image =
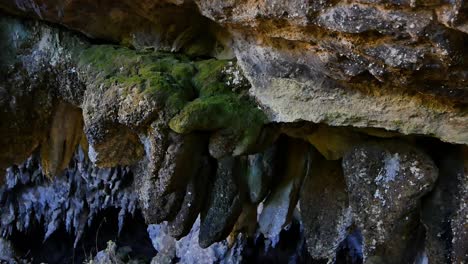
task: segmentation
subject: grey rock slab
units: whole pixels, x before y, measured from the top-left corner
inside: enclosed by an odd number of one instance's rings
[[[418,148],[408,144],[390,140],[379,142],[362,144],[355,147],[344,156],[342,164],[354,220],[362,232],[364,242],[363,249],[365,258],[380,258],[384,256],[390,261],[406,261],[405,245],[408,250],[416,238],[419,220],[417,212],[420,205],[420,198],[432,189],[438,176],[438,169],[430,157]]]

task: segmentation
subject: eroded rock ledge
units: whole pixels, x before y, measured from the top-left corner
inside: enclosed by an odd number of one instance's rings
[[[468,188],[467,113],[466,53],[463,48],[467,41],[463,2],[426,4],[400,1],[385,4],[375,1],[312,3],[293,2],[145,1],[138,4],[73,1],[59,6],[47,1],[3,1],[0,7],[14,14],[30,16],[78,30],[87,36],[41,22],[2,14],[0,21],[0,147],[0,169],[6,172],[0,198],[2,243],[0,261],[60,261],[21,244],[19,236],[31,232],[49,242],[63,229],[73,235],[73,248],[86,247],[86,234],[93,231],[103,215],[116,209],[119,234],[128,221],[135,221],[135,228],[147,229],[157,253],[152,263],[198,263],[266,261],[271,253],[278,261],[356,263],[459,263],[468,260],[467,199]],[[135,257],[149,263],[155,249],[137,255],[119,242],[96,254],[97,263],[126,262]],[[72,11],[80,5],[95,18],[88,20]],[[101,5],[112,7],[110,12],[95,8]],[[281,245],[292,232],[293,242]],[[116,44],[99,44],[96,39]]]

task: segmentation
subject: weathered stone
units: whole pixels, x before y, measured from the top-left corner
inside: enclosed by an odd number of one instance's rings
[[[2,149],[0,156],[0,167],[4,168],[14,164],[19,164],[29,157],[42,141],[46,139],[52,117],[55,102],[54,96],[67,88],[80,90],[76,83],[74,74],[66,70],[69,54],[65,49],[79,44],[79,40],[68,33],[62,33],[57,29],[34,22],[17,20],[2,14],[0,20],[0,36],[2,40],[0,46],[0,126],[0,145]],[[62,88],[54,89],[62,84]]]
[[[415,257],[414,251],[417,244],[419,233],[414,231],[418,229],[418,215],[417,210],[420,205],[420,198],[432,189],[438,175],[438,169],[430,157],[420,150],[410,145],[392,141],[384,141],[377,143],[369,143],[357,146],[347,153],[343,159],[343,169],[354,219],[361,231],[364,239],[363,246],[364,258],[377,263],[399,263],[412,262]]]
[[[265,201],[259,219],[259,229],[266,237],[271,238],[277,237],[283,228],[290,223],[291,218],[299,198],[299,194],[304,178],[310,173],[312,157],[315,154],[311,145],[301,140],[293,139],[288,139],[278,145],[278,157],[277,159],[280,164],[273,180],[274,184],[270,194]]]
[[[231,247],[236,243],[239,236],[241,235],[245,237],[252,238],[255,236],[255,232],[257,229],[257,205],[247,201],[242,204],[242,211],[237,220],[232,230],[227,239],[228,245]]]
[[[102,167],[109,167],[116,166],[120,164],[127,165],[133,165],[143,157],[144,151],[143,145],[141,144],[137,135],[130,129],[122,125],[107,122],[103,120],[95,121],[90,126],[87,114],[85,114],[85,132],[89,142],[88,155],[92,162]]]
[[[326,159],[331,160],[336,160],[341,159],[346,152],[352,147],[357,144],[365,140],[364,136],[351,130],[342,128],[323,126],[325,125],[319,125],[315,131],[309,135],[304,136]]]
[[[448,147],[440,147],[434,152],[439,170],[439,175],[437,184],[432,191],[423,201],[421,220],[426,228],[426,242],[425,247],[428,259],[430,263],[462,263],[468,256],[468,240],[467,221],[466,217],[467,213],[466,202],[467,198],[467,189],[468,181],[466,159],[463,155],[463,148],[459,146],[452,146]]]
[[[54,111],[49,134],[45,142],[42,142],[41,147],[41,166],[45,175],[55,176],[67,168],[83,136],[83,119],[81,110],[68,103],[60,102]]]
[[[347,229],[352,225],[352,214],[351,209],[348,203],[348,195],[340,161],[328,161],[319,155],[315,155],[312,161],[311,171],[305,182],[301,192],[300,205],[301,216],[306,238],[308,250],[311,255],[314,259],[325,259],[332,261],[335,259],[336,251],[339,245],[346,237],[348,232]]]
[[[261,132],[262,127],[266,120],[264,115],[261,110],[255,108],[250,102],[242,100],[238,95],[228,94],[224,95],[211,96],[206,98],[199,98],[190,103],[177,115],[169,122],[170,128],[179,133],[187,133],[198,130],[205,131],[217,131],[210,139],[210,154],[215,157],[220,158],[230,154],[235,156],[243,154],[255,143]]]
[[[65,230],[74,236],[76,246],[97,215],[110,208],[119,210],[118,215],[118,229],[122,229],[126,215],[135,213],[137,206],[138,197],[132,190],[130,182],[134,175],[128,168],[121,167],[107,168],[98,168],[92,164],[79,147],[65,171],[52,179],[48,179],[43,173],[40,162],[40,158],[36,153],[28,158],[24,163],[7,168],[6,185],[0,189],[0,197],[10,197],[1,201],[0,207],[1,217],[0,233],[6,236],[11,236],[19,232],[26,232],[37,226],[44,227],[44,241],[60,230]]]
[[[436,159],[445,177],[427,199],[421,220],[427,226],[426,251],[422,247],[423,228],[419,221],[419,198],[427,193],[435,182],[437,168],[421,151],[397,142],[419,140],[421,134],[453,143],[468,144],[468,100],[467,1],[426,0],[288,1],[219,0],[97,1],[3,0],[0,9],[10,13],[61,24],[84,33],[90,40],[49,24],[0,15],[0,170],[7,168],[6,196],[2,195],[2,232],[10,234],[16,229],[28,230],[33,217],[44,218],[47,238],[66,222],[67,231],[74,228],[77,239],[82,235],[88,216],[90,222],[97,211],[115,206],[125,208],[119,215],[119,225],[127,212],[134,210],[137,194],[147,222],[155,224],[168,219],[167,233],[179,238],[187,233],[201,207],[204,192],[210,197],[202,213],[201,234],[189,233],[191,241],[205,246],[223,239],[231,232],[227,244],[237,257],[245,244],[232,245],[246,232],[251,237],[256,224],[256,207],[270,191],[259,219],[260,229],[267,237],[277,239],[295,211],[299,191],[315,156],[307,140],[328,160],[338,160],[344,156],[343,166],[356,227],[345,243],[350,244],[362,231],[365,261],[369,263],[401,263],[423,261],[426,255],[434,262],[461,262],[467,259],[466,161],[463,175],[461,156],[455,154],[456,166],[447,161],[454,156]],[[310,249],[315,258],[333,259],[334,252],[343,235],[346,195],[334,162],[322,160],[316,174],[337,176],[318,179],[314,173],[306,187],[315,191],[302,193],[303,198],[314,201],[302,206],[303,214],[324,216],[304,218]],[[279,159],[274,159],[265,151],[277,138],[280,132],[305,141],[290,140],[279,149]],[[203,160],[208,153],[219,160],[218,173],[212,182],[199,168],[208,169]],[[155,261],[174,261],[183,255],[187,262],[197,259],[171,250]],[[68,165],[62,179],[42,182],[40,158],[45,174],[59,174]],[[352,148],[372,139],[368,136],[401,138],[387,143],[371,143]],[[123,179],[134,179],[133,194],[118,189]],[[95,166],[81,153],[69,162],[78,141]],[[226,45],[232,47],[238,62],[212,59],[206,57],[233,57]],[[40,147],[42,157],[23,161]],[[228,260],[225,252],[209,260]],[[328,208],[314,205],[330,200]],[[187,55],[162,53],[161,51],[181,52]],[[130,48],[97,43],[121,44]],[[133,172],[121,165],[133,165]]]
[[[454,245],[453,256],[453,260],[462,262],[468,259],[468,230],[467,228],[468,224],[468,220],[466,216],[468,215],[468,207],[466,203],[468,196],[468,148],[463,146],[464,164],[464,176],[459,175],[463,184],[458,194],[460,198],[458,207],[456,215],[452,221],[451,226],[453,231]]]
[[[218,161],[218,167],[211,191],[207,202],[204,209],[201,214],[201,221],[199,237],[199,243],[202,248],[206,248],[212,244],[220,241],[224,239],[228,236],[242,211],[243,198],[239,189],[239,184],[240,178],[245,171],[246,161],[241,157],[226,157]]]
[[[190,231],[200,212],[203,207],[205,200],[205,198],[210,190],[207,185],[207,183],[212,176],[212,172],[214,169],[208,157],[204,157],[198,165],[198,172],[192,176],[192,178],[188,181],[184,199],[180,210],[174,219],[168,223],[168,232],[173,238],[179,239],[187,235]]]
[[[33,1],[4,1],[0,4],[0,8],[4,9],[13,13],[22,13],[35,18],[64,25],[72,29],[80,31],[89,37],[106,40],[140,48],[151,47],[161,50],[176,52],[182,52],[194,55],[206,55],[215,54],[215,47],[219,49],[222,43],[216,43],[215,34],[223,34],[218,27],[198,13],[194,4],[190,1],[175,1],[171,0],[155,1],[143,1],[136,3],[129,1],[102,1],[98,3],[84,0],[64,3],[58,3],[54,1]],[[82,10],[80,14],[75,13],[78,9]]]
[[[247,156],[248,162],[247,173],[245,174],[248,194],[251,203],[256,204],[260,203],[265,198],[269,191],[271,186],[274,173],[275,169],[276,159],[276,146],[272,146],[262,153]]]
[[[229,248],[226,241],[223,241],[215,243],[206,248],[202,248],[199,244],[200,219],[198,217],[188,235],[178,240],[169,235],[168,228],[164,223],[157,225],[150,225],[148,228],[148,232],[154,246],[158,253],[151,263],[159,264],[160,263],[172,263],[173,260],[178,259],[180,263],[195,263],[199,264],[206,263],[217,263],[221,262],[230,263],[238,263],[242,256],[237,252]]]
[[[173,132],[169,132],[169,144],[160,167],[158,168],[157,181],[158,191],[163,194],[185,188],[187,184],[195,175],[199,169],[200,165],[202,162],[202,156],[204,149],[204,143],[206,142],[202,136],[197,134],[180,135]],[[154,144],[158,144],[160,142],[154,142]]]
[[[291,122],[301,120],[338,126],[371,127],[382,128],[406,134],[424,134],[434,136],[448,142],[466,144],[468,136],[464,124],[467,120],[466,109],[466,66],[464,46],[466,36],[461,29],[453,30],[442,25],[434,15],[436,10],[445,9],[458,17],[462,27],[464,19],[462,4],[458,2],[454,3],[417,1],[359,1],[362,3],[350,3],[339,1],[296,1],[280,2],[231,1],[227,3],[218,0],[208,1],[197,1],[202,14],[218,22],[232,33],[234,50],[240,65],[252,85],[251,93],[265,109],[271,121],[280,122]]]
[[[142,174],[136,180],[135,188],[139,193],[140,203],[145,219],[149,223],[159,223],[166,220],[173,220],[179,211],[187,194],[187,182],[194,177],[199,170],[204,148],[204,140],[202,136],[194,134],[182,135],[177,134],[171,131],[164,122],[164,120],[159,119],[152,124],[151,129],[148,136],[142,136],[142,140],[145,144],[147,156],[144,161],[139,164],[139,174]]]
[[[83,111],[86,135],[93,151],[89,157],[96,157],[95,162],[103,166],[110,166],[115,163],[132,165],[141,159],[144,153],[137,134],[142,127],[148,126],[157,118],[169,117],[179,110],[193,95],[193,90],[186,82],[193,70],[189,64],[185,63],[182,57],[165,56],[161,54],[139,52],[113,46],[100,45],[102,46],[92,46],[76,53],[76,66],[80,78],[87,86],[83,103]],[[123,149],[112,152],[116,147],[114,140],[119,140]]]
[[[84,264],[110,264],[108,263],[117,264],[135,264],[144,263],[143,261],[139,261],[133,258],[131,261],[126,261],[126,259],[130,258],[131,248],[127,247],[118,247],[114,241],[108,241],[106,249],[98,252],[94,258]]]

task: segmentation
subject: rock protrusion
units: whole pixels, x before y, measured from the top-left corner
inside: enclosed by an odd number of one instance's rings
[[[439,170],[439,175],[437,183],[432,191],[423,201],[421,216],[421,220],[426,229],[426,238],[425,249],[430,263],[461,263],[468,258],[468,231],[467,227],[468,221],[466,217],[468,213],[466,202],[468,198],[468,165],[467,160],[468,156],[463,157],[463,147],[459,146],[440,146],[434,152]]]
[[[84,136],[83,131],[83,119],[81,110],[66,102],[60,102],[56,108],[53,116],[49,133],[46,141],[41,144],[41,166],[45,175],[51,176],[55,176],[67,168],[75,152],[78,145]]]
[[[276,167],[276,163],[277,149],[276,144],[261,153],[259,153],[247,156],[248,164],[246,175],[245,183],[247,187],[248,196],[251,203],[258,204],[263,201],[268,194],[271,188],[272,182]]]
[[[265,237],[274,238],[278,236],[283,228],[289,224],[299,198],[299,194],[305,177],[310,173],[312,166],[312,158],[316,153],[312,146],[306,142],[296,139],[287,139],[278,143],[277,170],[273,179],[274,185],[269,195],[264,202],[263,209],[259,218],[259,229]]]
[[[173,238],[179,239],[187,235],[190,231],[204,205],[206,197],[207,197],[210,191],[208,182],[212,178],[213,166],[211,159],[205,156],[203,157],[198,165],[198,170],[188,182],[187,187],[185,192],[185,196],[180,209],[176,216],[172,221],[168,222],[168,232]]]
[[[242,173],[245,173],[246,160],[242,157],[228,157],[218,160],[218,165],[212,188],[208,199],[204,209],[201,214],[201,222],[199,238],[199,243],[201,247],[205,248],[216,242],[223,240],[228,236],[242,211],[243,198],[241,194],[239,183]]]
[[[352,213],[348,201],[348,197],[346,185],[341,166],[341,161],[330,161],[326,160],[320,155],[315,155],[312,162],[310,175],[306,179],[301,193],[300,204],[300,211],[306,239],[308,251],[314,259],[325,259],[332,261],[335,259],[336,251],[341,242],[348,236],[348,229],[352,223]]]
[[[135,182],[136,189],[140,194],[140,203],[146,222],[152,224],[164,221],[170,221],[174,219],[182,206],[184,199],[187,195],[187,183],[193,179],[199,170],[202,159],[206,146],[206,141],[203,135],[195,134],[180,135],[170,130],[161,118],[152,124],[148,135],[140,137],[145,145],[146,157],[138,166],[138,170],[140,175]]]
[[[362,232],[364,242],[363,247],[364,258],[368,261],[384,261],[384,263],[401,263],[412,262],[414,257],[418,239],[418,209],[420,205],[420,198],[431,190],[438,176],[438,169],[430,157],[419,149],[411,145],[395,141],[382,141],[384,142],[369,143],[356,146],[344,156],[342,164],[354,220]]]

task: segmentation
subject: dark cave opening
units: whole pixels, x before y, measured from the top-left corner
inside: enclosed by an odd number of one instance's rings
[[[63,225],[46,240],[43,241],[45,231],[42,225],[37,223],[26,232],[22,232],[14,231],[10,238],[11,242],[21,254],[21,258],[31,260],[31,263],[83,263],[93,258],[97,252],[106,249],[108,241],[113,240],[119,248],[128,247],[132,250],[128,255],[130,259],[137,259],[149,263],[152,257],[156,255],[156,251],[153,246],[147,232],[147,227],[140,212],[137,210],[134,216],[127,215],[124,225],[120,233],[118,231],[118,209],[106,209],[97,214],[90,226],[85,228],[83,235],[76,248],[73,247],[75,238],[72,232],[68,233]]]

